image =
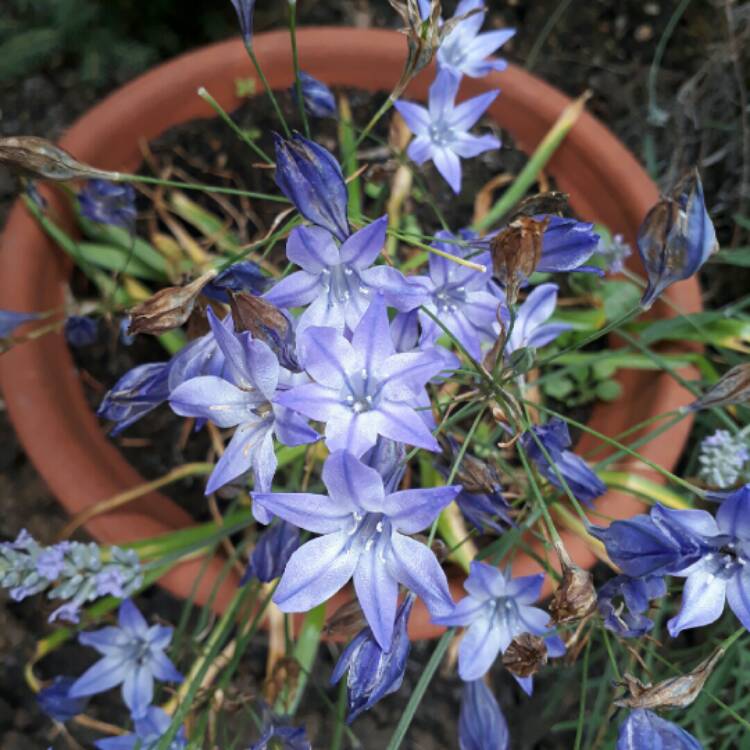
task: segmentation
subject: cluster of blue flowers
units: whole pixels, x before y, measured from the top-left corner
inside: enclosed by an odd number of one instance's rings
[[[498,531],[514,523],[497,476],[476,488],[460,484],[400,491],[408,447],[440,453],[429,390],[461,368],[461,353],[478,364],[499,341],[498,363],[510,366],[516,353],[549,345],[571,326],[553,321],[559,287],[547,282],[530,289],[519,306],[493,275],[487,240],[466,229],[435,234],[427,274],[409,276],[378,260],[388,234],[388,216],[351,226],[345,176],[333,154],[297,133],[287,139],[275,135],[276,184],[306,221],[289,234],[285,254],[296,270],[273,282],[253,262],[240,261],[211,280],[202,293],[217,304],[206,312],[209,330],[167,361],[140,365],[124,375],[105,397],[98,412],[118,434],[164,403],[179,415],[234,432],[207,482],[206,494],[252,481],[252,514],[266,529],[257,540],[243,580],[278,581],[273,600],[283,612],[305,612],[329,599],[351,581],[367,624],[345,648],[331,678],[335,684],[347,674],[349,722],[401,687],[409,651],[408,622],[416,597],[421,598],[435,624],[466,629],[458,650],[458,673],[465,683],[459,722],[461,750],[509,747],[508,724],[484,679],[495,662],[522,634],[536,637],[551,658],[564,655],[565,646],[545,611],[536,606],[545,576],[512,577],[509,572],[475,560],[464,584],[467,596],[455,603],[436,553],[420,536],[454,500],[473,527]],[[88,697],[119,686],[133,721],[133,734],[98,741],[99,750],[153,749],[172,720],[154,701],[155,682],[180,683],[183,677],[167,654],[173,628],[148,624],[129,598],[143,583],[137,555],[113,548],[105,561],[98,546],[64,542],[44,549],[25,534],[0,546],[0,584],[17,600],[42,591],[65,602],[52,616],[76,621],[81,605],[107,593],[122,598],[117,625],[78,635],[81,642],[102,655],[81,677],[59,677],[39,695],[40,704],[55,720],[66,721],[84,710]],[[592,529],[622,573],[598,590],[598,610],[606,628],[625,638],[643,636],[654,626],[647,614],[651,602],[666,595],[666,576],[686,578],[681,611],[667,624],[671,635],[718,620],[726,601],[745,627],[750,627],[750,488],[749,484],[725,498],[715,517],[707,512],[654,507],[650,514]],[[400,100],[394,104],[414,135],[407,154],[418,166],[431,161],[456,194],[461,191],[462,161],[501,147],[497,136],[470,134],[500,92],[492,91],[456,104],[462,77],[482,77],[506,64],[488,57],[514,35],[512,30],[480,32],[486,16],[482,0],[461,0],[436,56],[438,67],[426,107]],[[643,223],[638,245],[650,281],[641,305],[648,307],[670,284],[694,274],[716,246],[697,173],[656,206]],[[553,418],[517,436],[519,449],[552,488],[570,493],[589,508],[607,489],[587,463],[573,452],[566,422]],[[596,271],[586,263],[598,252],[618,272],[630,251],[619,236],[604,244],[589,224],[557,216],[538,216],[543,232],[536,272]],[[323,440],[328,451],[321,476],[327,494],[273,492],[278,446],[308,445]],[[136,217],[133,189],[93,179],[78,197],[84,218],[133,231]],[[650,711],[637,709],[621,725],[617,748],[699,748],[695,738]],[[732,487],[744,473],[749,454],[736,449],[738,438],[719,432],[704,442],[701,473],[718,488]],[[310,748],[305,732],[268,713],[257,747]],[[322,82],[302,73],[300,87],[309,116],[335,117],[336,99]],[[216,313],[238,293],[249,295],[274,313],[250,333],[238,312]],[[85,345],[97,339],[95,320],[72,315],[64,328],[71,345]],[[0,311],[0,340],[40,315]],[[251,47],[254,1],[233,0],[247,47]],[[412,0],[425,21],[435,13],[435,3]],[[524,692],[532,693],[532,677],[514,675]],[[170,745],[175,750],[189,745],[183,729]]]

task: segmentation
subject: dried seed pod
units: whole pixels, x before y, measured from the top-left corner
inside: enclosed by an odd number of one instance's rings
[[[719,660],[724,655],[724,650],[719,648],[710,657],[703,661],[691,672],[682,676],[670,678],[661,682],[656,685],[646,684],[629,674],[624,675],[624,682],[620,684],[628,689],[630,695],[614,702],[615,706],[637,709],[650,709],[666,707],[687,707],[695,701]]]
[[[23,176],[39,179],[58,181],[77,179],[99,178],[117,180],[122,176],[118,173],[100,170],[78,161],[68,152],[48,140],[32,136],[15,136],[17,137],[0,138],[0,163]]]
[[[202,290],[216,275],[216,270],[211,270],[187,285],[162,289],[147,300],[132,308],[129,312],[131,320],[128,331],[130,334],[143,333],[157,335],[181,326],[189,319],[197,300]]]
[[[561,216],[565,213],[568,207],[568,194],[556,191],[548,191],[527,197],[519,203],[511,216],[510,222],[522,216],[527,217],[531,217],[542,214],[553,214]]]
[[[686,411],[698,411],[704,409],[744,403],[750,399],[750,363],[736,365],[728,371],[702,396],[687,407],[685,407]]]
[[[526,633],[522,633],[514,639],[504,653],[502,659],[503,666],[516,676],[522,678],[529,677],[537,673],[548,662],[548,652],[546,644],[542,637]]]
[[[521,282],[532,274],[540,262],[543,246],[543,236],[550,222],[549,216],[540,221],[523,215],[512,222],[491,240],[490,248],[495,276],[505,285],[508,305],[515,303]]]
[[[553,594],[549,607],[551,614],[551,624],[561,624],[581,620],[593,611],[597,603],[597,597],[591,574],[575,565],[563,563],[563,577],[560,585]]]

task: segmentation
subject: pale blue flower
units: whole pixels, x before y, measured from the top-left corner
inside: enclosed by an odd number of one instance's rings
[[[285,612],[307,611],[330,598],[352,578],[362,610],[377,641],[385,651],[391,647],[398,600],[398,585],[402,584],[422,598],[432,614],[445,614],[453,608],[445,574],[433,553],[428,547],[410,537],[429,526],[460,490],[459,486],[408,490],[386,494],[381,476],[349,453],[340,450],[331,454],[324,465],[322,479],[330,495],[278,493],[252,493],[253,502],[296,526],[323,535],[305,544],[292,555],[274,595],[274,602]]]
[[[159,707],[150,706],[143,717],[135,721],[135,732],[131,734],[99,740],[95,743],[96,750],[155,750],[162,738],[167,732],[171,724],[172,717],[167,714]],[[188,741],[182,726],[166,750],[182,750],[188,746]]]
[[[631,712],[620,728],[617,741],[616,750],[703,750],[703,746],[690,734],[673,723],[661,718],[652,711],[641,709],[636,709]]]
[[[500,140],[493,135],[474,136],[468,132],[479,120],[500,92],[492,91],[457,104],[455,102],[461,80],[448,70],[441,70],[430,88],[428,108],[413,103],[398,101],[395,106],[415,136],[407,151],[409,158],[419,165],[431,160],[456,194],[461,192],[462,172],[460,158],[473,158],[487,151],[500,148]]]
[[[509,29],[480,33],[486,15],[484,9],[487,4],[482,0],[462,0],[457,7],[454,18],[463,16],[473,11],[479,11],[459,22],[443,40],[437,54],[437,61],[440,68],[449,70],[456,76],[464,75],[475,78],[482,77],[493,71],[503,71],[507,66],[507,62],[499,59],[487,59],[513,36],[516,30]]]
[[[297,330],[298,337],[309,326],[327,326],[342,329],[354,330],[373,298],[379,293],[383,294],[388,304],[402,311],[413,310],[426,299],[426,291],[417,280],[407,279],[399,270],[387,265],[372,266],[385,244],[388,219],[384,216],[351,235],[341,245],[330,232],[319,227],[299,227],[293,230],[287,242],[287,257],[302,269],[281,280],[264,295],[265,299],[278,307],[287,308],[307,306],[299,319]]]
[[[548,322],[549,318],[553,315],[556,307],[558,292],[558,285],[549,283],[540,285],[534,289],[517,309],[513,326],[504,350],[506,357],[522,348],[540,348],[550,343],[563,333],[571,329],[569,324]]]
[[[510,739],[507,722],[492,692],[482,680],[476,680],[465,683],[463,691],[459,719],[459,744],[460,750],[508,750]]]
[[[278,394],[274,403],[326,424],[326,444],[330,450],[346,449],[358,457],[374,445],[379,435],[400,442],[435,451],[440,447],[417,410],[425,384],[444,367],[444,359],[429,351],[400,354],[395,353],[384,300],[378,295],[355,329],[350,342],[334,328],[311,327],[305,330],[299,341],[299,361],[313,382],[300,385]]]
[[[473,561],[464,586],[469,595],[456,604],[452,613],[432,618],[436,623],[449,626],[465,626],[467,630],[459,645],[458,660],[458,669],[461,679],[468,682],[479,680],[490,668],[500,653],[505,651],[515,637],[523,633],[545,636],[550,655],[560,655],[565,651],[562,643],[548,626],[549,614],[533,605],[539,597],[544,579],[544,574],[513,578],[509,570],[504,571],[478,561]],[[527,693],[531,693],[532,679],[516,677],[517,681]]]
[[[224,356],[225,364],[222,376],[208,375],[189,379],[171,391],[169,398],[172,409],[179,415],[206,419],[223,428],[237,427],[233,437],[208,480],[206,493],[210,494],[245,473],[252,468],[256,486],[260,490],[270,489],[277,465],[273,439],[275,435],[284,445],[299,445],[313,442],[320,437],[304,420],[275,402],[276,395],[291,382],[292,376],[280,366],[275,355],[265,343],[254,339],[246,332],[237,334],[229,329],[208,309],[208,319],[217,344]]]
[[[118,627],[110,626],[96,631],[79,633],[79,642],[97,650],[103,657],[78,678],[69,691],[70,697],[83,697],[103,692],[122,684],[122,696],[134,719],[145,718],[153,699],[154,680],[180,682],[184,679],[165,652],[172,638],[173,628],[159,625],[149,626],[131,600],[125,599],[119,608]]]

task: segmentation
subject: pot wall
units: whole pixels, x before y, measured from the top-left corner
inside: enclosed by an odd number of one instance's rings
[[[144,482],[105,435],[86,402],[79,377],[62,335],[51,335],[16,347],[0,358],[0,384],[12,420],[25,449],[49,487],[70,514],[76,514],[103,499]],[[169,128],[190,119],[213,116],[213,112],[195,93],[203,85],[229,111],[241,104],[235,93],[235,79],[255,77],[240,40],[231,40],[190,53],[158,67],[114,93],[77,122],[60,142],[80,160],[108,170],[135,171],[141,161],[139,142],[154,139]],[[633,242],[641,220],[658,197],[657,189],[630,153],[592,116],[584,113],[548,166],[580,217],[601,223]],[[336,28],[305,28],[297,35],[303,69],[332,86],[347,86],[374,91],[389,90],[400,75],[405,55],[405,37],[393,31]],[[0,244],[0,298],[4,308],[25,311],[45,310],[61,305],[71,266],[17,202],[11,214]],[[540,80],[512,65],[506,71],[478,80],[465,80],[463,98],[499,87],[503,91],[489,112],[526,152],[534,149],[570,100]],[[614,404],[598,404],[589,424],[611,437],[653,415],[678,408],[691,399],[669,376],[633,370],[622,373],[623,397]],[[174,501],[153,492],[119,510],[94,519],[85,526],[91,535],[105,544],[123,543],[192,525],[192,519]],[[255,49],[273,88],[288,88],[294,78],[287,32],[274,32],[256,36]],[[675,467],[691,425],[687,419],[641,448],[643,455],[669,469]],[[205,563],[199,560],[180,565],[160,582],[175,595],[189,597]],[[633,498],[611,490],[596,504],[597,515],[624,519],[642,510],[642,505]],[[701,310],[700,290],[695,279],[674,286],[668,295],[687,313]],[[206,604],[226,562],[217,556],[199,581],[195,601]],[[413,637],[432,637],[441,631],[430,623],[424,606],[418,601],[410,624]],[[579,539],[566,532],[563,539],[579,565],[590,567],[596,558]],[[239,578],[232,569],[218,589],[211,605],[221,611],[234,592]],[[406,96],[424,100],[434,72],[428,69],[413,83]],[[539,566],[528,556],[518,556],[513,565],[516,575],[539,571]],[[629,460],[616,464],[623,470],[641,471],[646,467]],[[661,302],[651,314],[669,318],[674,312]],[[583,453],[598,445],[586,435],[577,449]],[[329,606],[332,611],[349,597],[344,591]],[[459,577],[451,582],[455,597],[462,593]],[[55,210],[63,205],[47,191]]]

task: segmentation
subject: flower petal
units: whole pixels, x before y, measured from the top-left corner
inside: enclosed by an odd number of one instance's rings
[[[375,416],[375,427],[377,433],[396,441],[401,442],[435,452],[440,450],[438,442],[413,408],[403,403],[388,400],[384,398],[375,410],[369,413]]]
[[[727,581],[713,575],[710,571],[704,569],[695,572],[686,579],[683,591],[682,605],[678,614],[669,620],[667,624],[670,635],[675,638],[682,630],[706,625],[714,622],[721,616],[725,604],[727,589]]]
[[[220,488],[248,471],[252,466],[254,454],[266,436],[273,427],[273,421],[256,417],[255,421],[248,421],[239,426],[235,432],[223,455],[218,462],[207,483],[206,494],[211,494]]]
[[[410,102],[400,101],[395,101],[394,106],[399,113],[403,118],[410,130],[417,136],[428,136],[431,119],[428,110],[424,107]]]
[[[106,657],[99,660],[81,675],[71,687],[68,693],[70,697],[83,697],[104,692],[122,683],[126,677],[129,667],[129,661],[122,658]]]
[[[144,666],[137,666],[128,671],[122,686],[122,696],[134,719],[140,719],[145,715],[153,699],[153,676],[150,669]]]
[[[325,327],[311,327],[306,329],[300,338],[299,349],[299,358],[303,367],[314,380],[325,385],[330,388],[340,388],[344,385],[347,372],[353,371],[356,366],[356,359],[353,347],[336,329]]]
[[[342,508],[347,508],[350,513],[362,510],[377,512],[383,507],[384,497],[383,481],[378,471],[366,465],[346,450],[338,450],[330,455],[323,466],[322,477],[323,481],[330,494],[330,502],[334,503]]]
[[[380,556],[382,542],[365,548],[359,558],[353,577],[356,593],[366,619],[376,639],[383,650],[388,651],[391,647],[398,597],[398,583],[384,564]]]
[[[360,551],[351,543],[347,533],[339,532],[317,538],[303,545],[290,558],[273,599],[282,611],[287,612],[307,611],[328,599],[345,585],[350,579],[356,567]]]
[[[353,234],[341,245],[340,252],[341,262],[349,265],[358,270],[362,270],[372,265],[385,245],[388,222],[388,216],[383,216]]]
[[[320,534],[332,534],[339,531],[346,525],[358,508],[351,498],[335,498],[324,495],[305,493],[270,493],[252,492],[253,502],[259,504],[269,512],[298,527]]]
[[[265,400],[257,391],[250,392],[238,388],[225,379],[213,376],[203,376],[189,380],[175,388],[170,395],[170,405],[174,412],[181,416],[206,419],[222,428],[233,427],[246,421],[256,419],[254,409]]]
[[[280,406],[300,413],[311,419],[326,422],[332,419],[345,417],[351,410],[341,402],[340,391],[317,383],[307,383],[278,394],[275,399],[274,403]]]
[[[316,226],[308,227],[304,226],[295,228],[290,234],[287,242],[286,251],[288,259],[299,266],[309,274],[318,274],[325,269],[339,263],[340,259],[339,252],[333,236],[328,230]]]
[[[280,280],[267,292],[263,295],[264,299],[280,308],[287,308],[303,306],[313,301],[325,290],[320,276],[311,274],[306,271],[298,271]]]
[[[415,534],[421,531],[431,524],[443,509],[449,505],[462,489],[460,485],[406,490],[393,493],[385,497],[382,503],[382,512],[388,517],[395,529],[405,534]]]
[[[436,168],[457,195],[461,192],[462,176],[462,169],[459,156],[449,149],[444,147],[436,149],[433,158],[434,163]]]
[[[461,679],[465,681],[479,680],[489,670],[501,651],[505,635],[508,643],[513,639],[503,633],[503,629],[486,616],[477,620],[468,627],[460,643],[458,652],[459,664],[458,669]]]

